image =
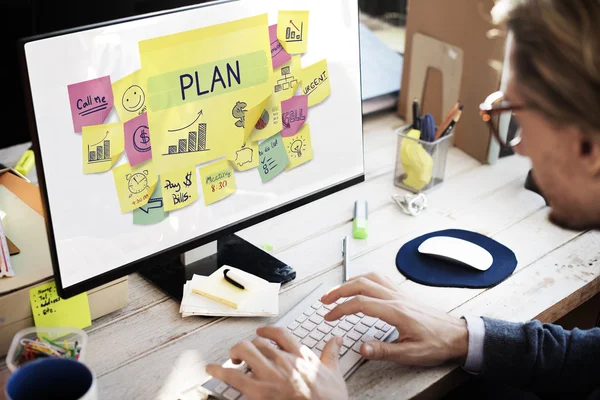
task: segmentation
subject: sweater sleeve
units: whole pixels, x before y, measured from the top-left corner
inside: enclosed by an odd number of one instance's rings
[[[600,385],[600,328],[567,331],[557,325],[543,324],[538,321],[524,323],[512,323],[483,317],[485,327],[483,363],[481,378],[499,381],[529,391],[541,394],[546,393],[554,395],[567,393],[584,395],[589,393]]]

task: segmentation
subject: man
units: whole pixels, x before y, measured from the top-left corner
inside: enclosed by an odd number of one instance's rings
[[[521,128],[520,137],[512,142],[517,152],[531,159],[536,182],[552,208],[550,218],[557,225],[572,229],[595,229],[600,227],[600,19],[600,0],[505,0],[494,7],[494,17],[502,19],[514,37],[510,61],[512,74],[504,101],[496,94],[482,105],[482,114],[499,140],[494,122],[500,112],[513,112]],[[382,276],[369,275],[353,279],[323,296],[322,303],[331,304],[341,297],[352,298],[333,309],[324,319],[330,320],[360,312],[383,320],[399,329],[399,341],[394,343],[369,342],[362,345],[361,354],[369,360],[393,360],[405,365],[434,366],[453,361],[488,382],[497,382],[533,393],[542,398],[588,398],[600,392],[600,329],[566,331],[560,327],[534,321],[522,324],[477,317],[458,318],[418,304],[406,296]],[[268,327],[257,330],[259,338],[252,342],[244,342],[231,349],[231,359],[245,361],[253,370],[253,377],[213,365],[206,368],[210,374],[235,386],[250,399],[347,399],[348,393],[338,367],[339,338],[333,338],[326,346],[320,360],[306,347],[302,347],[284,330]],[[282,350],[274,349],[264,339],[276,341]]]

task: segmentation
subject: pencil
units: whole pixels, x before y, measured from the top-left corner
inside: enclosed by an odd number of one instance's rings
[[[461,106],[459,100],[452,108],[445,117],[443,121],[438,127],[438,128],[435,133],[434,137],[434,141],[438,140],[442,135],[443,133],[448,127],[452,121],[456,113],[462,106]]]
[[[453,130],[458,121],[459,121],[462,114],[462,109],[459,109],[456,113],[455,117],[453,119],[446,130],[445,130],[441,136],[442,137],[444,137],[452,133]]]

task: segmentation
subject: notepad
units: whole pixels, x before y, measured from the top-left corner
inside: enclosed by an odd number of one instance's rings
[[[224,277],[223,271],[226,269],[234,270],[241,273],[253,283],[260,284],[255,280],[262,279],[231,267],[224,266],[208,277],[208,279],[202,280],[192,286],[192,291],[197,294],[204,296],[236,309],[238,309],[249,293],[250,288],[246,289],[241,289],[228,282]]]
[[[250,293],[244,302],[240,304],[240,308],[236,309],[217,301],[193,292],[191,288],[205,282],[209,278],[204,276],[194,275],[193,278],[184,285],[183,296],[179,311],[184,318],[194,316],[217,316],[240,317],[270,317],[277,316],[279,312],[279,305],[278,298],[280,287],[280,283],[268,283],[262,287],[257,295]]]

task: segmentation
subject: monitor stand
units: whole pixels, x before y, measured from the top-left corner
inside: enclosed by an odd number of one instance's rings
[[[168,261],[142,269],[138,272],[145,278],[151,282],[164,292],[178,301],[182,301],[183,286],[195,274],[208,276],[224,265],[229,265],[260,277],[271,282],[287,283],[295,278],[296,274],[292,268],[266,252],[236,235],[230,235],[190,251]]]

